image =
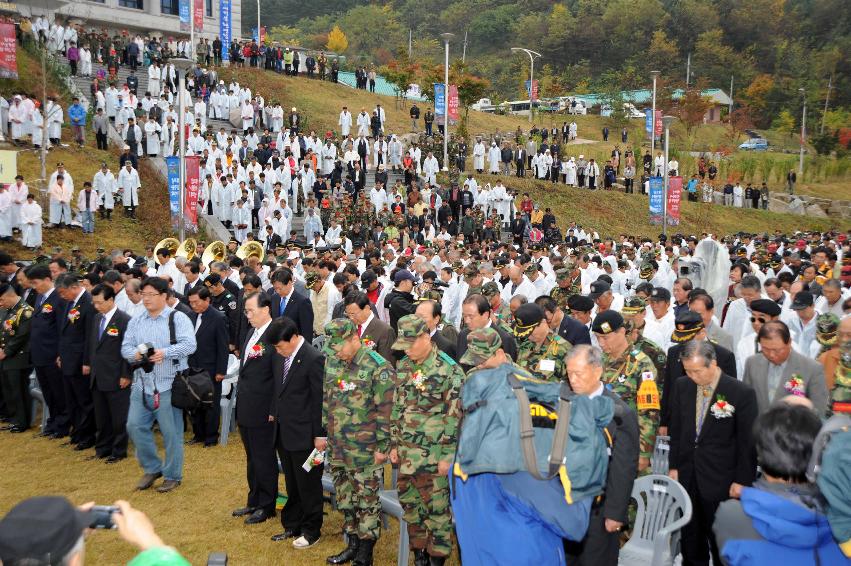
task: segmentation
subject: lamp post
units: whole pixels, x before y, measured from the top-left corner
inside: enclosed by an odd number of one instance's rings
[[[535,57],[541,57],[541,54],[526,48],[512,47],[510,51],[517,52],[523,51],[530,57],[530,82],[529,91],[530,99],[529,120],[530,124],[533,120],[533,105],[532,94],[534,74],[534,61]]]
[[[448,129],[449,125],[448,108],[449,86],[449,41],[454,38],[454,34],[450,33],[444,33],[440,35],[445,45],[444,89],[444,112],[443,119],[444,123],[443,140],[443,164],[442,171],[448,171]]]
[[[179,238],[181,242],[185,239],[185,191],[186,177],[185,154],[186,135],[185,128],[185,77],[187,72],[192,68],[193,64],[192,60],[185,58],[175,58],[170,60],[173,63],[178,74],[178,98],[179,114],[178,123],[179,133],[178,137],[179,143],[178,153],[179,159],[179,216],[178,220],[179,224]]]
[[[657,79],[660,74],[660,71],[651,71],[653,85],[652,90],[652,98],[651,121],[651,130],[650,134],[651,142],[651,155],[655,160],[655,137],[656,103],[657,83]]]
[[[798,171],[799,181],[803,182],[803,171],[804,163],[805,143],[806,125],[807,103],[805,89],[803,88],[799,88],[799,92],[801,93],[803,100],[802,118],[800,140],[799,170]]]
[[[261,42],[261,28],[260,24],[261,20],[261,13],[260,0],[257,0],[257,39],[258,49]]]
[[[664,167],[663,204],[663,234],[666,235],[667,229],[667,217],[668,215],[667,200],[669,188],[669,171],[668,167],[669,155],[669,138],[670,128],[675,119],[675,116],[663,116],[662,120],[665,134],[664,147]]]

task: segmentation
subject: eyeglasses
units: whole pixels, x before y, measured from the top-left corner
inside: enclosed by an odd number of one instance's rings
[[[763,324],[767,322],[768,320],[763,318],[755,317],[750,317],[750,319],[751,323],[758,322]]]

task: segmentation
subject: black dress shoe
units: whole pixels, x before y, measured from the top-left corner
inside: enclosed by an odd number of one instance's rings
[[[292,529],[287,529],[282,533],[276,534],[271,537],[271,540],[276,542],[289,539],[290,538],[294,538],[300,536],[300,531]]]
[[[9,432],[14,433],[21,433],[26,432],[27,428],[19,426],[13,426],[9,431]]]
[[[16,426],[12,424],[7,424],[1,427],[0,426],[0,431],[9,431]]]
[[[239,517],[252,514],[257,509],[253,507],[247,507],[239,508],[233,511],[232,514],[233,517]]]
[[[113,464],[121,461],[127,458],[125,457],[127,456],[110,456],[105,459],[107,464]]]
[[[186,442],[187,445],[195,445],[202,444],[204,441],[200,439],[194,438]]]
[[[106,459],[110,456],[106,454],[96,454],[87,457],[86,460],[89,461],[100,459]]]
[[[94,442],[86,441],[88,442],[82,442],[76,445],[74,448],[75,451],[83,451],[94,447]]]
[[[246,525],[257,524],[264,522],[270,518],[274,516],[274,513],[270,514],[262,509],[257,509],[247,517],[244,522]]]

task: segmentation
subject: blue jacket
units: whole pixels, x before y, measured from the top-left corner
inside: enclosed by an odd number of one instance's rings
[[[83,106],[78,103],[71,105],[68,110],[68,114],[72,125],[77,126],[86,126],[86,111]]]

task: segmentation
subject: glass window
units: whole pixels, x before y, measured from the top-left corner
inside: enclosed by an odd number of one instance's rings
[[[206,10],[205,9],[206,15],[206,17],[213,17],[213,0],[205,0]]]
[[[166,15],[179,15],[179,0],[161,0],[161,14]]]
[[[132,8],[137,9],[143,9],[144,0],[119,0],[118,3],[120,7]]]

